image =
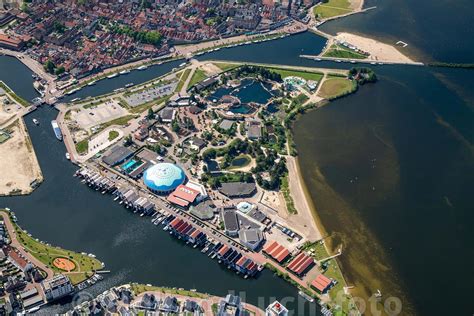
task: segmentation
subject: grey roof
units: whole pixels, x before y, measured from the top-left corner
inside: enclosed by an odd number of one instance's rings
[[[197,90],[201,90],[204,89],[218,81],[216,78],[212,77],[210,77],[199,83],[195,85],[195,87]]]
[[[194,136],[194,137],[191,138],[191,140],[193,144],[193,145],[197,146],[201,148],[205,146],[206,144],[207,143],[203,140],[199,138]]]
[[[264,237],[262,232],[259,229],[253,228],[249,229],[243,229],[239,231],[239,238],[243,243],[248,245],[252,248],[254,249],[258,247],[263,240]]]
[[[260,124],[250,124],[248,127],[247,136],[252,139],[256,139],[261,138],[262,134],[262,130]]]
[[[237,231],[239,228],[239,223],[235,209],[230,209],[228,210],[224,209],[222,210],[223,214],[223,218],[225,227],[226,230],[231,231]]]
[[[213,218],[214,216],[214,212],[215,206],[212,201],[212,200],[209,199],[191,207],[190,209],[190,213],[198,217],[199,219],[204,220],[209,220]]]
[[[230,120],[225,119],[219,124],[219,128],[226,130],[227,130],[231,129],[234,123],[234,122]]]
[[[175,111],[176,110],[170,107],[164,107],[159,113],[160,118],[163,120],[171,121],[173,119]]]
[[[110,166],[112,166],[116,164],[121,162],[131,156],[133,153],[131,150],[125,147],[120,145],[116,145],[108,151],[108,153],[103,156],[102,161]]]
[[[264,213],[260,211],[256,208],[254,208],[248,213],[247,214],[247,215],[260,222],[263,222],[267,217]]]
[[[229,197],[249,196],[255,194],[256,188],[256,187],[255,183],[237,182],[230,182],[228,183],[222,183],[220,188],[219,189],[220,192],[225,195]]]

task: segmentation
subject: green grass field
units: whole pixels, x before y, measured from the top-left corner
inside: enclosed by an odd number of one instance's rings
[[[363,59],[367,58],[367,56],[352,50],[341,45],[333,44],[323,55],[323,57],[343,58],[352,59]]]
[[[13,223],[17,237],[17,239],[22,245],[26,251],[52,269],[56,273],[63,273],[70,277],[72,283],[75,284],[79,283],[85,280],[96,271],[102,269],[102,265],[100,261],[94,258],[73,251],[62,249],[58,247],[48,246],[38,241],[31,237],[17,225]],[[52,264],[53,260],[58,257],[62,257],[70,259],[75,263],[76,267],[72,272],[65,272],[57,268]],[[8,213],[1,209],[0,212]]]
[[[119,135],[119,133],[117,131],[113,130],[109,132],[108,140],[111,141],[118,137]]]
[[[133,283],[135,284],[131,284],[131,289],[135,295],[138,295],[144,292],[152,291],[156,291],[161,292],[164,294],[174,294],[186,296],[191,297],[204,299],[209,297],[209,295],[197,292],[186,290],[181,290],[173,288],[162,287],[145,285],[141,284],[137,284]]]
[[[81,141],[77,143],[76,144],[76,149],[79,154],[86,154],[88,151],[88,139],[86,139]]]
[[[218,62],[217,64],[217,62],[213,64],[215,65],[219,68],[224,72],[228,71],[232,69],[236,68],[240,66],[239,64],[224,63]]]
[[[184,70],[180,77],[180,79],[178,83],[177,87],[175,91],[180,92],[185,83],[187,79],[188,78],[191,71],[191,69],[187,69],[185,70]]]
[[[350,7],[350,3],[349,0],[330,0],[326,3],[322,3],[314,8],[314,14],[316,18],[320,20],[330,18],[332,17],[349,13],[353,11]]]
[[[319,92],[319,96],[328,99],[334,98],[351,92],[356,88],[357,83],[354,82],[346,78],[336,77],[330,76],[323,82]]]
[[[206,73],[202,70],[197,68],[193,75],[188,86],[188,88],[189,88],[200,82],[204,80],[208,77]]]
[[[268,69],[275,72],[279,74],[284,78],[291,76],[299,77],[304,79],[307,80],[319,81],[322,79],[323,75],[322,73],[306,71],[294,70],[289,69],[273,68],[266,68]]]
[[[30,103],[19,96],[15,93],[2,81],[0,81],[0,88],[2,88],[8,96],[21,105],[25,107],[27,107],[31,104]]]

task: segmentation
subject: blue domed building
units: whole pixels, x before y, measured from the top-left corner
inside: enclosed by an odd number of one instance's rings
[[[174,164],[170,163],[159,163],[150,167],[144,172],[143,179],[145,185],[152,191],[159,194],[163,194],[171,192],[175,190],[179,185],[184,183],[186,176],[184,172],[181,168]]]

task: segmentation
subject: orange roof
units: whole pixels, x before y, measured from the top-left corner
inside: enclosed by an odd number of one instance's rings
[[[290,263],[288,266],[289,269],[292,270],[299,264],[302,262],[305,256],[306,255],[302,252],[296,256]]]
[[[199,191],[193,189],[187,186],[183,185],[179,185],[176,189],[172,194],[175,196],[187,201],[191,203],[196,199],[199,194]]]
[[[218,252],[219,255],[221,256],[225,255],[225,254],[230,248],[226,245],[224,245]]]
[[[323,292],[326,290],[331,283],[332,281],[328,278],[322,274],[321,274],[316,277],[316,278],[311,284],[312,288],[313,287],[322,293]]]
[[[279,245],[276,241],[272,241],[272,243],[271,243],[265,247],[264,247],[263,251],[269,254],[271,253],[274,248],[278,245]]]
[[[290,253],[286,248],[284,248],[275,256],[275,260],[279,262],[281,262],[286,258],[287,258]]]
[[[189,204],[189,202],[182,199],[172,194],[170,194],[167,198],[168,201],[174,204],[176,204],[182,207],[187,207]]]
[[[0,34],[0,42],[3,42],[7,44],[12,46],[16,46],[18,47],[22,42],[20,39],[3,34]]]

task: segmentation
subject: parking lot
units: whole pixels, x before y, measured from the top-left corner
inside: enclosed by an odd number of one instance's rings
[[[124,98],[131,107],[135,107],[157,99],[161,98],[165,96],[170,95],[175,91],[178,82],[173,82],[168,84],[152,88],[146,89],[140,92],[134,93],[128,96],[124,96]]]
[[[75,111],[71,114],[71,118],[76,121],[80,127],[84,129],[88,129],[96,125],[101,124],[128,114],[128,112],[118,104],[118,102],[114,100],[110,100],[106,102],[93,107],[87,108],[82,108]]]

